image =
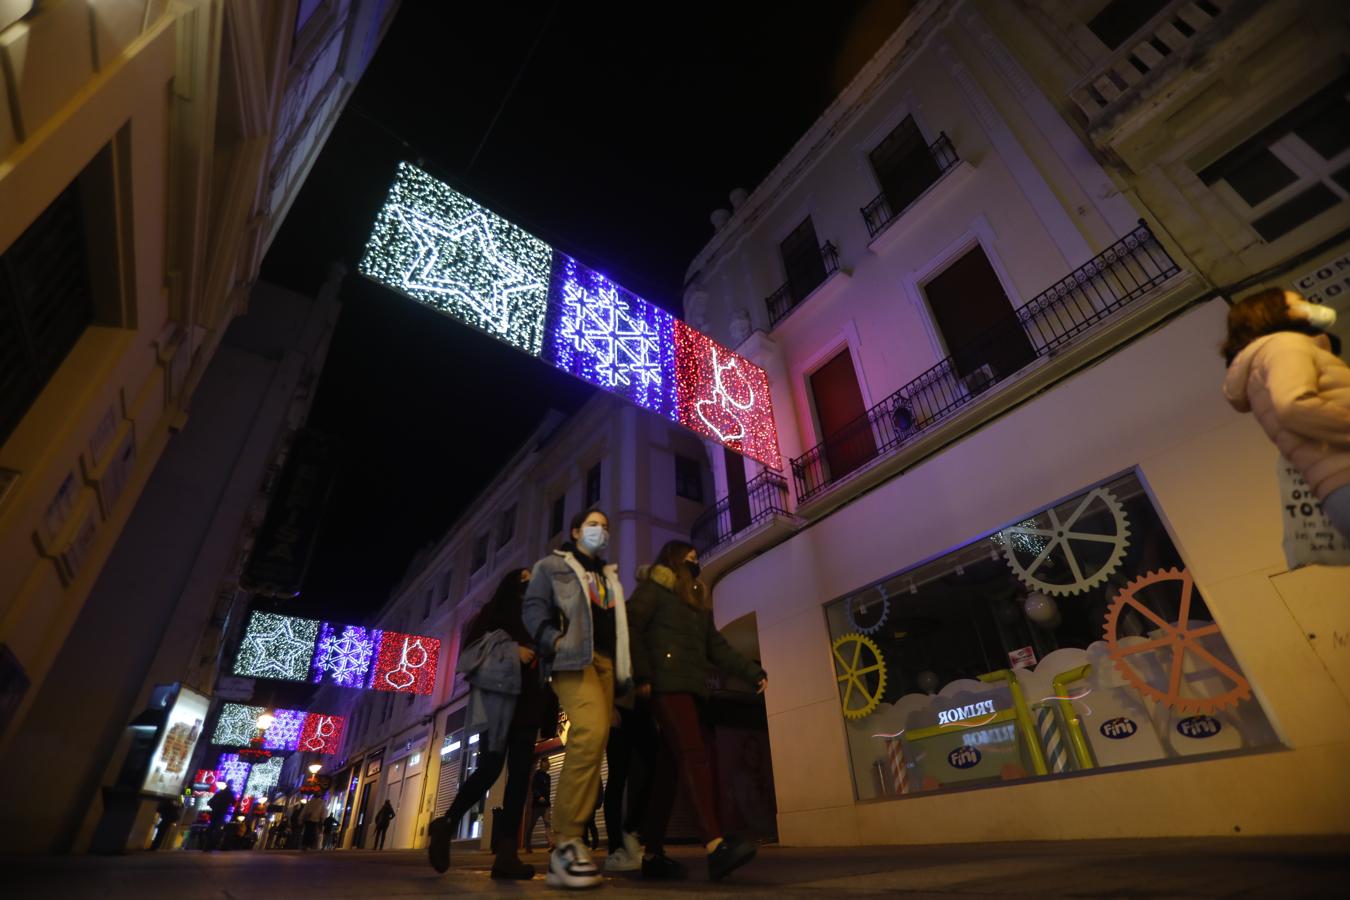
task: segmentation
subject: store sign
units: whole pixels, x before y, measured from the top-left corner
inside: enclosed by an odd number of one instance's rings
[[[1350,293],[1350,254],[1343,254],[1294,279],[1292,287],[1310,301],[1325,304],[1339,298],[1339,302],[1331,305],[1340,305]]]
[[[1120,740],[1133,736],[1137,730],[1137,725],[1133,720],[1123,717],[1117,717],[1108,720],[1101,725],[1099,730],[1104,737],[1115,740]]]
[[[1197,715],[1181,719],[1176,726],[1178,733],[1186,737],[1200,739],[1212,737],[1218,734],[1223,729],[1220,721],[1212,717],[1204,715]]]
[[[1008,653],[1010,668],[1014,669],[1025,668],[1033,668],[1037,665],[1037,660],[1033,646],[1026,646]]]
[[[952,724],[972,718],[995,715],[996,711],[993,700],[986,700],[947,710],[938,711],[938,725]]]
[[[950,766],[959,769],[969,769],[979,764],[982,758],[982,753],[973,746],[964,745],[949,752],[947,759]]]
[[[161,796],[176,796],[181,793],[188,773],[188,765],[202,732],[209,705],[208,698],[189,689],[180,687],[172,704],[169,708],[142,787],[143,792]]]
[[[365,772],[365,777],[370,778],[380,774],[382,769],[383,757],[383,750],[368,759]]]

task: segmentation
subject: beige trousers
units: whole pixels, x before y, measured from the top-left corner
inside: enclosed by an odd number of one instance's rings
[[[614,691],[614,670],[612,660],[596,653],[592,663],[583,670],[555,672],[552,677],[552,686],[569,721],[563,768],[560,775],[553,810],[553,830],[555,843],[580,839],[595,807],[601,779],[601,766],[613,715]]]

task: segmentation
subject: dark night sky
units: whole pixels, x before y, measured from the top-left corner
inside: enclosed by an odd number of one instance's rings
[[[294,204],[262,267],[264,279],[307,294],[317,290],[329,260],[343,259],[352,271],[399,159],[415,160],[475,199],[660,305],[678,312],[685,268],[713,232],[708,217],[734,187],[754,188],[904,17],[905,0],[812,3],[558,4],[550,20],[548,3],[451,4],[432,0],[406,0]],[[341,439],[343,461],[300,601],[287,610],[355,621],[381,604],[418,548],[438,538],[551,407],[575,410],[593,389],[493,340],[353,274],[342,291],[343,311],[308,424]],[[508,103],[500,105],[547,18],[549,25]],[[502,114],[471,170],[469,162],[499,107]]]

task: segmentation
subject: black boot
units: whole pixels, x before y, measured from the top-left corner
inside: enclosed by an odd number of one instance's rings
[[[516,850],[512,848],[508,849],[503,847],[497,853],[489,876],[494,879],[519,880],[531,880],[535,874],[534,867],[519,860]]]
[[[737,868],[751,861],[757,853],[756,845],[750,842],[727,837],[722,841],[713,852],[707,855],[710,880],[717,881],[723,878]]]
[[[451,839],[454,830],[452,824],[446,816],[439,816],[428,825],[428,856],[430,864],[439,873],[445,873],[450,867]]]

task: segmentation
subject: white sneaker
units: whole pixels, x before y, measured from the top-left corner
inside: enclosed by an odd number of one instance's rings
[[[561,843],[550,853],[546,884],[552,887],[561,887],[571,889],[581,889],[595,887],[603,883],[603,879],[583,843],[577,839]]]
[[[610,873],[628,872],[640,870],[641,865],[641,857],[640,853],[636,856],[629,853],[627,846],[622,846],[605,857],[604,871]]]
[[[625,831],[623,834],[623,847],[631,858],[640,866],[640,862],[643,854],[643,847],[635,833]]]

